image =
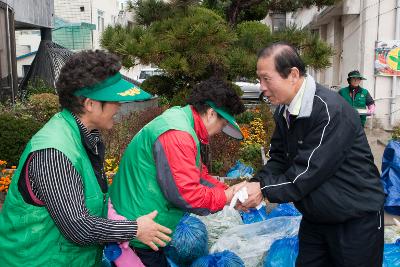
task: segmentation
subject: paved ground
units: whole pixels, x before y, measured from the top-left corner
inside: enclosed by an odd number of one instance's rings
[[[379,170],[381,172],[381,168],[382,158],[385,146],[381,143],[387,143],[391,136],[392,135],[388,132],[381,129],[365,129],[366,133],[369,144],[370,144],[371,150],[373,154],[375,163]]]

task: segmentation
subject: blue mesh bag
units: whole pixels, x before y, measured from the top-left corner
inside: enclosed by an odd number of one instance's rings
[[[185,215],[178,224],[172,236],[172,239],[168,246],[165,248],[165,252],[168,258],[172,261],[179,266],[185,266],[189,265],[192,261],[200,257],[204,256],[208,254],[208,235],[205,224],[198,218],[187,215]]]
[[[191,267],[245,267],[244,263],[241,258],[231,251],[225,250],[221,252],[217,252],[206,256],[204,256],[196,260],[192,263]]]

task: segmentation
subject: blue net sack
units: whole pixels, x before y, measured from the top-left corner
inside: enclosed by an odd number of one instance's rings
[[[244,263],[241,258],[231,251],[225,250],[224,251],[215,253],[205,256],[202,257],[196,260],[192,263],[191,267],[245,267]]]
[[[276,217],[287,216],[301,216],[301,213],[295,208],[293,204],[289,203],[282,203],[284,204],[279,204],[267,215],[268,219]]]
[[[112,267],[112,266],[111,262],[107,259],[104,253],[103,251],[103,253],[102,260],[100,266],[103,267]]]
[[[174,263],[171,259],[167,257],[167,261],[170,266],[171,267],[180,267]]]
[[[232,178],[232,179],[244,177],[245,178],[251,178],[254,172],[254,170],[252,167],[248,166],[243,163],[239,161],[236,161],[236,163],[232,168],[228,170],[226,177],[227,179]]]
[[[385,211],[392,214],[400,215],[400,142],[393,140],[389,142],[384,151],[382,162],[382,167],[381,182],[383,183],[384,191],[387,196],[385,200],[384,207]]]
[[[177,226],[172,236],[172,239],[168,246],[164,249],[167,256],[172,261],[179,266],[185,266],[190,264],[194,260],[200,257],[208,254],[208,236],[205,224],[197,218],[187,215],[185,215],[181,220]]]
[[[104,249],[104,255],[107,260],[111,262],[116,260],[122,253],[122,251],[118,244],[116,243],[110,243],[106,245]]]
[[[298,253],[298,236],[289,237],[277,240],[272,244],[268,253],[264,261],[264,267],[295,267],[295,264]]]

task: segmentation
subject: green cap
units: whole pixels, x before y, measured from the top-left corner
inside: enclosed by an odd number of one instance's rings
[[[229,122],[229,124],[222,129],[223,132],[228,135],[234,138],[239,140],[243,139],[243,135],[241,131],[239,126],[232,115],[227,111],[221,107],[217,107],[215,103],[211,101],[205,101],[209,106],[215,110],[218,114]]]
[[[362,80],[366,80],[367,79],[363,77],[358,70],[355,70],[348,73],[348,78],[358,78]]]
[[[111,76],[100,82],[90,87],[85,87],[78,90],[74,92],[74,96],[83,96],[95,100],[99,101],[116,102],[125,102],[142,101],[150,99],[152,95],[146,92],[134,84],[123,79],[121,74],[119,72],[113,76]]]

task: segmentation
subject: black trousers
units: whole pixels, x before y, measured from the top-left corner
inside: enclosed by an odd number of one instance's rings
[[[316,224],[303,219],[301,222],[299,232],[299,253],[296,262],[296,267],[328,267],[332,266],[337,267],[381,267],[383,259],[384,233],[383,210],[382,211],[370,213],[363,217],[349,220],[343,223],[335,224]]]
[[[168,262],[164,252],[162,248],[159,248],[158,252],[151,249],[138,248],[134,248],[135,252],[142,262],[146,267],[168,267],[170,266]]]

